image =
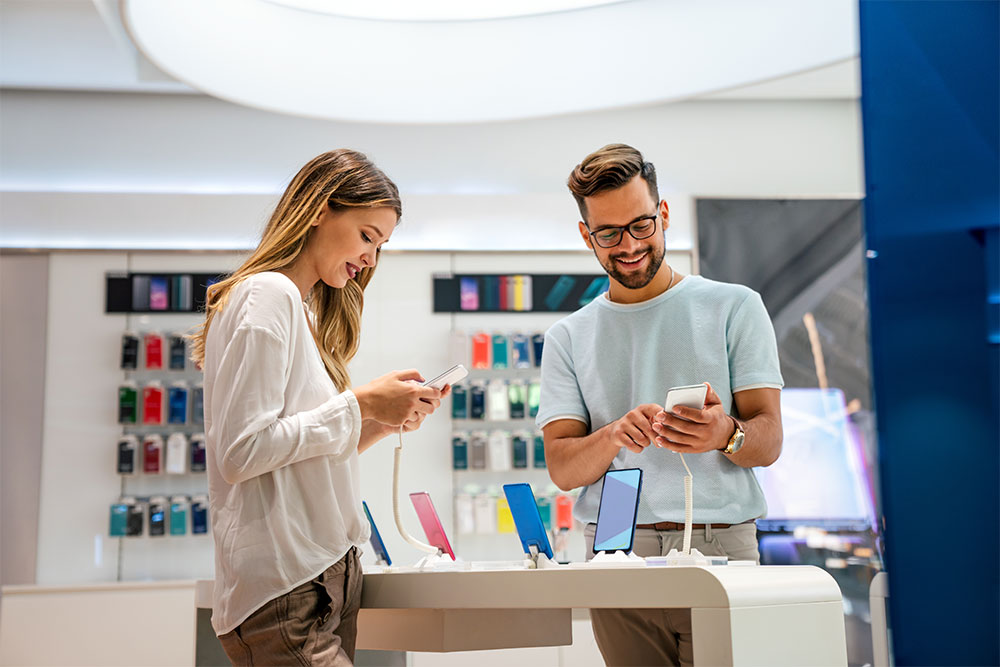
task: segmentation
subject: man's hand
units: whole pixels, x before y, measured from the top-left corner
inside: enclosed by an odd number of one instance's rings
[[[653,429],[652,419],[658,413],[662,412],[661,406],[654,404],[644,404],[635,408],[607,426],[608,431],[607,437],[611,443],[619,447],[624,447],[635,453],[640,453],[651,444],[656,435]]]
[[[700,453],[723,449],[727,444],[735,429],[734,422],[724,411],[718,396],[709,384],[704,408],[700,410],[681,406],[676,406],[671,414],[660,409],[653,417],[652,427],[657,435],[654,441],[657,446],[681,453]]]

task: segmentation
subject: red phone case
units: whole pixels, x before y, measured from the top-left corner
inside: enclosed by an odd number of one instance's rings
[[[504,311],[509,310],[511,305],[508,298],[508,283],[511,277],[505,276],[498,276],[499,294],[499,310]]]
[[[556,525],[557,529],[561,529],[572,530],[574,521],[572,513],[573,503],[572,499],[568,496],[564,495],[558,495],[555,500],[556,510]]]
[[[147,386],[143,388],[143,424],[150,425],[159,425],[163,423],[164,391],[162,387],[156,386]]]
[[[472,367],[478,369],[485,369],[489,368],[490,360],[490,348],[491,338],[489,334],[482,332],[475,334],[472,338]]]
[[[163,337],[155,333],[150,333],[145,335],[145,360],[147,369],[157,370],[163,368]]]
[[[143,471],[147,474],[160,474],[162,466],[162,446],[158,441],[150,438],[143,441]]]

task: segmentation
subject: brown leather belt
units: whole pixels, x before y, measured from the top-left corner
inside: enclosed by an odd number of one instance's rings
[[[663,531],[671,531],[684,530],[685,526],[684,523],[680,523],[668,521],[664,521],[651,524],[637,524],[635,528],[644,529],[651,529]],[[732,527],[733,524],[714,523],[710,525],[712,529],[723,529]],[[695,523],[691,525],[693,529],[704,529],[707,524],[699,524]],[[743,523],[752,523],[752,520]]]

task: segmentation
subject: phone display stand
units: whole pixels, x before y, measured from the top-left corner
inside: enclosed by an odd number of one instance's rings
[[[540,552],[536,546],[530,545],[530,553],[526,553],[524,563],[527,569],[554,569],[564,567],[557,562],[548,558],[545,554]]]
[[[613,553],[601,552],[597,554],[589,561],[579,564],[583,567],[596,567],[601,568],[608,567],[612,568],[627,567],[646,567],[646,561],[632,552],[626,552],[619,550]]]
[[[685,553],[676,549],[672,549],[666,556],[650,557],[646,558],[645,562],[647,566],[711,566],[726,565],[728,562],[728,558],[724,556],[705,556],[697,548],[691,548],[689,553]]]
[[[420,570],[439,569],[452,569],[456,562],[451,557],[447,555],[439,548],[436,553],[425,556],[418,560],[413,567]]]

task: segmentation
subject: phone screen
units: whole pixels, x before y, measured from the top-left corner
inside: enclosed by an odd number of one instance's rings
[[[410,497],[429,543],[438,548],[455,560],[455,556],[429,495],[427,492],[410,493]]]
[[[535,546],[539,552],[544,554],[550,559],[555,559],[546,532],[546,530],[536,500],[529,484],[525,483],[518,484],[505,484],[503,488],[524,552],[530,554],[530,547]]]
[[[605,475],[601,497],[593,549],[594,553],[607,551],[612,552],[619,550],[627,552],[632,549],[642,473],[640,469],[609,470]]]
[[[363,508],[366,516],[370,524],[371,530],[370,542],[378,557],[387,564],[391,566],[392,562],[389,556],[386,548],[378,530],[375,524],[367,504],[363,500]]]

